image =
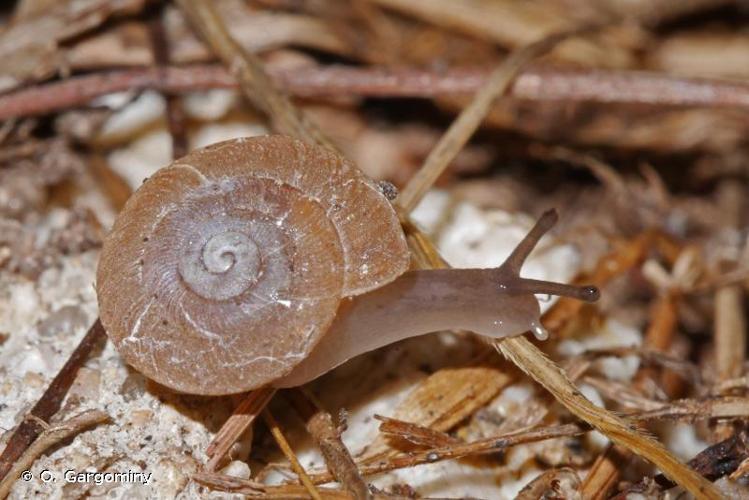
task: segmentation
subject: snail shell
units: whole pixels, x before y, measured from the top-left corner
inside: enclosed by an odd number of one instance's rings
[[[338,154],[281,135],[229,140],[191,153],[151,176],[127,202],[104,243],[97,272],[97,291],[102,323],[124,359],[142,373],[173,389],[194,394],[225,394],[246,391],[285,374],[305,358],[330,327],[342,297],[360,294],[391,282],[408,268],[409,255],[397,215],[374,183]]]

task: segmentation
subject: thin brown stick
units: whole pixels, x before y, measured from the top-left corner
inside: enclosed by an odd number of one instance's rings
[[[251,498],[261,498],[265,500],[307,500],[311,497],[308,492],[303,486],[295,484],[273,485],[262,484],[255,481],[217,473],[198,472],[191,476],[193,480],[213,490],[245,495]],[[352,498],[350,494],[339,489],[325,488],[317,488],[324,500],[348,500]]]
[[[265,407],[275,393],[275,388],[261,388],[247,394],[218,432],[206,450],[206,455],[210,458],[206,466],[206,471],[214,471],[231,447],[248,428]]]
[[[206,42],[220,58],[241,85],[246,98],[269,117],[277,131],[299,138],[307,142],[320,144],[335,149],[330,142],[291,102],[286,95],[277,89],[265,70],[262,61],[255,55],[243,49],[231,36],[212,2],[205,0],[177,0],[178,5]]]
[[[584,379],[585,383],[593,387],[605,398],[614,401],[623,407],[631,409],[635,412],[627,415],[631,420],[683,420],[690,421],[712,419],[732,419],[744,417],[749,414],[749,398],[738,396],[720,396],[692,399],[678,399],[670,401],[665,401],[648,398],[620,383],[589,376]]]
[[[463,443],[394,457],[386,462],[360,466],[361,473],[367,476],[398,469],[459,458],[471,455],[479,455],[495,453],[513,446],[561,437],[577,436],[588,431],[575,424],[568,424],[512,433],[501,436],[478,440],[471,443]],[[311,476],[315,482],[322,481],[325,476]]]
[[[379,427],[380,433],[390,436],[395,436],[408,441],[414,444],[424,447],[438,447],[461,443],[459,439],[453,437],[446,433],[427,427],[380,415],[375,414],[374,418],[382,422]]]
[[[289,461],[292,469],[297,475],[300,481],[306,489],[310,496],[315,500],[321,500],[320,494],[310,479],[284,435],[275,419],[267,408],[263,413],[264,418],[271,432],[279,447]]]
[[[714,300],[714,311],[715,364],[717,383],[743,375],[744,365],[747,342],[747,331],[744,303],[744,290],[740,283],[720,287],[716,290]],[[745,206],[744,201],[747,194],[745,182],[730,178],[721,182],[718,188],[718,200],[725,218],[726,225],[735,229],[742,227]],[[716,440],[726,439],[731,436],[735,430],[730,423],[718,423],[713,430]],[[736,263],[730,263],[728,269],[735,268]]]
[[[691,422],[699,420],[714,419],[741,419],[749,415],[749,398],[741,397],[724,396],[704,400],[688,399],[679,400],[660,404],[660,408],[632,414],[627,416],[634,420],[674,420]]]
[[[486,85],[477,92],[468,106],[464,108],[428,155],[422,166],[410,180],[398,197],[398,204],[408,212],[413,210],[437,179],[444,171],[478,128],[500,96],[505,93],[521,68],[531,60],[550,50],[563,40],[582,31],[580,29],[547,37],[512,53],[490,76]]]
[[[175,93],[163,91],[166,102],[166,115],[167,125],[172,141],[172,158],[176,159],[186,155],[188,148],[187,131],[185,125],[185,114],[182,101]],[[149,22],[149,32],[151,36],[153,58],[158,70],[162,69],[170,63],[169,43],[165,33],[163,15],[163,9],[160,9]]]
[[[586,500],[603,500],[609,497],[611,490],[616,487],[620,475],[620,471],[631,461],[633,454],[627,449],[614,444],[609,444],[604,453],[598,456],[584,480],[580,491],[582,496]]]
[[[741,469],[749,454],[749,436],[743,429],[722,441],[706,448],[690,460],[688,464],[703,476],[712,481],[728,475],[733,480],[738,479],[738,475],[742,473]],[[613,498],[617,500],[624,500],[631,497],[630,493],[636,493],[640,490],[648,490],[652,479],[645,477],[640,482],[630,486]],[[662,490],[672,488],[674,484],[659,474],[653,478]],[[650,496],[658,495],[650,491]]]
[[[487,438],[468,443],[462,443],[411,453],[407,455],[398,455],[387,460],[371,464],[360,464],[359,469],[362,474],[367,476],[428,463],[434,463],[440,461],[459,458],[471,455],[491,454],[513,446],[555,438],[575,436],[587,432],[587,430],[575,424],[558,425],[510,433],[505,435]],[[323,473],[309,475],[315,484],[324,484],[335,479],[329,474]]]
[[[506,93],[507,97],[532,101],[576,101],[674,106],[749,107],[749,85],[741,82],[694,78],[681,78],[662,74],[630,71],[580,70],[559,68],[527,67],[515,78]],[[174,94],[219,88],[232,89],[238,87],[237,81],[223,67],[215,65],[192,65],[141,68],[97,73],[29,87],[0,96],[0,120],[45,114],[83,105],[97,97],[115,92],[151,89]],[[439,71],[410,68],[348,67],[344,66],[304,67],[288,70],[269,66],[268,72],[277,86],[294,95],[305,97],[355,96],[431,98],[472,93],[487,85],[490,72],[481,68],[455,68]]]
[[[322,454],[331,475],[336,480],[350,493],[358,500],[371,498],[370,491],[350,453],[341,440],[341,432],[333,423],[331,415],[321,407],[319,403],[307,393],[301,389],[296,389],[288,393],[293,406],[306,422],[306,427]]]
[[[50,419],[60,408],[62,402],[74,380],[80,368],[99,341],[105,337],[105,332],[98,318],[80,342],[38,401],[28,414],[48,423]],[[19,425],[9,439],[0,459],[0,479],[4,478],[13,465],[43,430],[41,425],[35,420],[31,418],[26,418]]]
[[[721,287],[717,290],[715,296],[715,318],[714,323],[717,377],[719,382],[741,376],[743,372],[744,354],[746,350],[746,321],[743,303],[744,296],[743,287],[739,284]],[[727,226],[739,229],[742,225],[743,206],[747,191],[744,182],[733,179],[729,179],[720,184],[718,194],[722,211],[726,218]]]
[[[30,468],[36,459],[52,446],[80,433],[88,428],[110,420],[109,415],[99,410],[88,410],[61,423],[47,428],[39,436],[12,466],[0,484],[0,499],[5,498],[22,472]]]

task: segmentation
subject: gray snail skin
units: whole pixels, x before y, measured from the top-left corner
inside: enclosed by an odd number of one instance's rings
[[[294,387],[314,379],[353,357],[403,339],[441,330],[468,330],[487,337],[498,338],[520,335],[530,330],[541,341],[549,336],[540,323],[540,307],[534,294],[563,295],[591,302],[597,300],[599,293],[595,287],[587,286],[580,287],[550,282],[520,278],[519,273],[522,263],[546,231],[553,226],[557,218],[555,210],[545,213],[508,259],[499,268],[481,269],[441,269],[408,271],[391,283],[363,295],[343,300],[333,323],[328,332],[308,356],[287,375],[271,384],[276,387]]]
[[[392,205],[373,182],[342,157],[326,149],[279,135],[228,140],[193,152],[154,174],[129,199],[103,244],[96,285],[102,324],[123,358],[141,373],[177,391],[208,396],[238,393],[264,386],[289,387],[306,383],[355,356],[405,338],[441,330],[460,329],[495,338],[519,335],[529,330],[543,338],[537,294],[565,295],[592,302],[598,298],[598,289],[520,278],[522,263],[544,233],[556,222],[556,212],[547,211],[501,267],[488,269],[407,270],[410,258],[405,238]]]

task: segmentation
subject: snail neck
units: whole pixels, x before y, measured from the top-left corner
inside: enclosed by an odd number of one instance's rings
[[[532,328],[538,318],[538,303],[530,293],[514,294],[512,287],[502,286],[497,280],[497,269],[443,269],[409,271],[388,285],[362,295],[342,300],[335,320],[326,334],[306,359],[296,366],[290,374],[274,382],[275,387],[292,387],[308,382],[355,356],[404,339],[442,330],[470,330],[483,335],[501,337],[520,334]]]

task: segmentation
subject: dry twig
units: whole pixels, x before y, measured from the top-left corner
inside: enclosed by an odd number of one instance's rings
[[[749,457],[749,436],[746,431],[741,431],[718,443],[707,448],[690,460],[688,464],[707,479],[714,481],[727,475],[733,475],[741,472],[741,467]],[[636,493],[644,488],[647,478],[631,486],[614,497],[617,500],[625,500],[630,493]],[[655,476],[655,482],[663,489],[671,488],[676,485],[662,475]]]
[[[50,447],[80,433],[88,428],[110,420],[108,414],[98,410],[88,410],[59,424],[48,426],[22,455],[18,458],[0,483],[0,499],[5,498],[12,486],[19,477],[22,471],[29,469],[35,460]]]
[[[712,419],[742,419],[749,415],[749,398],[744,397],[724,396],[707,399],[685,399],[662,403],[660,408],[631,415],[631,418],[638,420],[666,419],[693,422],[697,420]]]
[[[419,446],[436,448],[461,443],[458,439],[453,437],[448,434],[430,428],[404,421],[379,415],[374,415],[376,419],[382,422],[379,427],[380,433],[401,438]]]
[[[315,486],[311,481],[308,475],[299,461],[293,450],[283,434],[276,420],[267,408],[263,413],[264,418],[271,432],[279,447],[290,462],[292,470],[296,473],[300,481],[311,497],[315,500],[321,500],[321,497]]]
[[[192,476],[195,481],[214,490],[241,494],[253,498],[262,498],[268,500],[307,500],[311,497],[304,486],[291,484],[287,485],[272,486],[232,476],[215,473],[204,473],[197,473]],[[351,500],[351,495],[347,492],[330,488],[317,488],[324,500]]]
[[[275,388],[262,388],[251,392],[244,398],[218,432],[206,450],[206,455],[210,458],[205,467],[207,471],[214,471],[232,446],[249,427],[275,394]]]
[[[326,411],[307,393],[300,389],[289,392],[290,399],[295,408],[306,423],[306,427],[322,454],[332,476],[350,493],[358,500],[371,498],[372,496],[366,483],[363,479],[352,457],[341,440],[341,430],[333,422],[331,415]]]
[[[710,79],[677,77],[655,73],[608,70],[583,70],[537,66],[521,69],[505,92],[505,97],[536,102],[591,102],[617,104],[672,106],[708,106],[716,108],[749,108],[749,87],[745,83]],[[220,65],[193,65],[138,68],[97,73],[73,77],[57,82],[39,84],[0,95],[0,119],[41,115],[84,105],[96,97],[122,91],[151,89],[174,94],[220,88],[238,88],[237,80]],[[269,64],[268,71],[274,83],[280,88],[296,96],[311,97],[361,96],[391,98],[406,97],[431,98],[469,94],[486,86],[491,73],[482,68],[453,68],[442,71],[414,68],[349,67],[341,66],[302,67],[289,70]]]
[[[181,99],[169,92],[164,92],[164,96],[166,101],[166,118],[167,124],[172,140],[172,158],[176,159],[181,157],[188,153],[188,144],[184,110]],[[149,24],[152,44],[153,57],[157,71],[169,65],[170,60],[168,41],[165,35],[163,15],[163,10],[160,10],[151,20]]]
[[[241,85],[245,95],[253,104],[270,118],[276,130],[311,143],[316,143],[335,149],[326,137],[295,108],[288,98],[276,89],[258,57],[239,46],[232,38],[212,3],[206,0],[176,0],[187,17],[209,45],[222,60],[229,70]]]
[[[746,337],[747,332],[745,312],[743,287],[739,284],[732,284],[718,288],[715,294],[715,321],[714,325],[715,339],[717,376],[719,381],[725,381],[742,375],[747,342]],[[743,206],[746,193],[745,182],[730,179],[719,185],[719,197],[722,203],[727,225],[736,229],[742,227]]]
[[[361,474],[366,476],[417,465],[459,458],[471,455],[489,454],[498,452],[512,446],[554,438],[576,436],[587,431],[574,423],[565,425],[543,427],[535,429],[520,431],[483,439],[468,443],[458,443],[436,448],[432,448],[406,454],[401,454],[375,463],[358,465]],[[325,473],[309,475],[315,484],[323,484],[333,480],[332,475]]]
[[[52,416],[58,411],[80,368],[99,341],[105,338],[105,332],[98,318],[72,353],[39,400],[28,414],[38,419],[27,418],[21,422],[9,439],[0,458],[0,478],[4,478],[29,446],[35,441],[42,429],[38,421],[49,422]]]
[[[566,32],[550,36],[512,53],[489,77],[488,82],[475,95],[469,105],[465,107],[443,135],[437,145],[433,148],[422,166],[407,184],[398,198],[398,204],[407,212],[412,211],[441,174],[464,146],[486,117],[495,101],[506,91],[520,69],[530,61],[555,47],[559,42],[585,30],[577,29],[571,32]]]

